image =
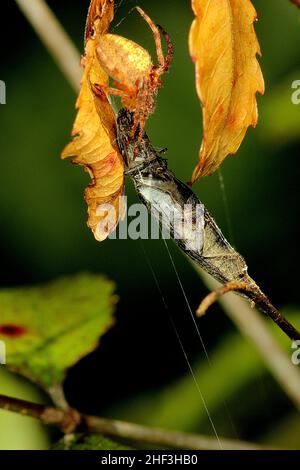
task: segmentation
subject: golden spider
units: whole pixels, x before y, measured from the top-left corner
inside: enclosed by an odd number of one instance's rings
[[[126,38],[113,34],[108,33],[101,35],[98,41],[96,49],[97,56],[101,66],[109,76],[114,80],[113,87],[101,87],[108,94],[115,95],[121,97],[122,105],[130,111],[134,113],[134,118],[133,135],[139,125],[140,130],[136,150],[137,152],[143,133],[145,123],[150,114],[154,112],[155,106],[154,98],[161,84],[161,75],[168,71],[173,57],[173,45],[169,36],[165,30],[159,25],[156,26],[150,18],[140,7],[135,7],[139,13],[149,25],[153,33],[158,61],[158,65],[153,65],[150,55],[147,51],[138,44]],[[167,53],[165,58],[163,51],[160,32],[166,40],[167,46]]]

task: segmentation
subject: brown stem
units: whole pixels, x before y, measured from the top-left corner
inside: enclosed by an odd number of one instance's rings
[[[262,449],[259,445],[242,441],[225,439],[218,439],[199,435],[183,433],[148,427],[132,423],[84,415],[71,408],[67,411],[57,408],[49,407],[2,395],[0,395],[0,408],[38,419],[47,425],[55,425],[65,434],[73,433],[80,425],[91,433],[99,433],[105,435],[149,444],[182,449],[207,450],[233,449],[231,450],[245,449],[249,450]]]
[[[237,282],[236,281],[232,281],[227,283],[216,289],[206,296],[201,302],[196,312],[197,316],[201,317],[205,315],[210,306],[214,304],[218,299],[224,295],[229,292],[232,292],[241,291],[241,289],[245,289],[249,286],[245,283]]]
[[[197,316],[203,316],[209,307],[222,296],[229,292],[239,292],[245,296],[256,305],[258,309],[270,317],[289,338],[293,340],[300,340],[300,333],[271,303],[267,296],[261,292],[261,291],[255,283],[250,277],[247,277],[245,282],[231,281],[212,292],[202,301],[197,311]]]
[[[293,340],[300,340],[300,333],[272,304],[267,296],[261,292],[252,295],[251,291],[249,294],[249,298],[254,302],[258,309],[270,317],[289,338]]]
[[[300,7],[300,0],[290,0],[291,2],[292,3],[298,7],[299,9]]]
[[[47,425],[56,425],[64,434],[72,433],[78,426],[81,421],[81,416],[76,410],[72,409],[65,411],[61,409],[52,407],[47,407],[43,405],[37,404],[14,398],[0,395],[0,408],[9,411],[15,412],[20,414],[38,419]]]
[[[181,448],[195,450],[220,450],[257,449],[260,447],[256,444],[223,438],[218,440],[214,438],[187,433],[179,433],[179,432],[147,427],[137,424],[120,421],[88,416],[86,416],[85,421],[88,429],[92,432],[96,432],[115,437],[167,447],[176,448]]]
[[[26,401],[1,395],[0,396],[0,408],[6,410],[18,413],[22,415],[27,416],[33,417],[41,420],[45,409],[45,406],[28,402]]]

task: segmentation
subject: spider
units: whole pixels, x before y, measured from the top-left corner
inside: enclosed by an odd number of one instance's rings
[[[158,61],[158,65],[153,65],[150,55],[147,51],[138,44],[130,40],[114,34],[102,34],[98,41],[96,49],[97,56],[101,66],[108,75],[114,80],[113,87],[105,86],[100,86],[107,94],[119,96],[124,107],[134,113],[134,125],[132,131],[133,137],[139,125],[139,136],[136,147],[135,156],[137,155],[138,149],[141,142],[146,121],[150,114],[154,112],[155,106],[154,96],[156,95],[161,85],[161,75],[168,71],[173,57],[173,45],[169,36],[165,30],[159,25],[156,26],[150,18],[140,7],[136,7],[137,11],[148,24],[153,32]],[[167,44],[167,53],[165,58],[163,51],[160,32],[162,34]]]

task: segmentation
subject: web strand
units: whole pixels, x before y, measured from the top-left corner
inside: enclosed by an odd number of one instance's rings
[[[203,349],[207,360],[210,366],[211,366],[211,362],[204,342],[196,321],[185,290],[174,261],[166,241],[163,237],[164,244],[166,248],[167,252],[173,268],[177,279],[181,290],[182,292],[187,306],[193,323],[195,327],[197,334]]]
[[[142,240],[141,245],[143,253],[154,280],[157,288],[159,292],[165,309],[179,344],[181,350],[183,354],[189,370],[204,407],[206,413],[210,423],[219,445],[220,449],[223,449],[215,426],[204,397],[202,393],[195,374],[192,366],[187,354],[179,333],[169,309],[169,308],[162,291],[157,277],[151,262],[144,247]]]
[[[232,245],[234,246],[234,239],[233,228],[230,213],[228,199],[226,191],[224,178],[221,170],[219,167],[218,172],[218,176],[221,193],[222,197],[225,215],[228,233],[229,240]]]
[[[114,33],[117,28],[131,15],[135,8],[135,6],[133,6],[119,21],[113,28],[111,28],[110,32],[113,33]],[[124,0],[120,0],[120,2],[115,8],[115,16],[124,2]],[[133,2],[128,2],[131,3]]]

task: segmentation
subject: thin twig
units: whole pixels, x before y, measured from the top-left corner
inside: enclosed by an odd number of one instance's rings
[[[0,408],[9,411],[21,414],[21,415],[35,418],[40,420],[46,425],[55,425],[63,432],[67,434],[74,432],[80,423],[82,418],[76,410],[70,409],[67,411],[53,407],[46,407],[46,406],[29,402],[15,398],[0,395]]]
[[[132,423],[84,415],[73,409],[67,411],[57,408],[49,407],[2,395],[0,395],[0,408],[38,419],[46,425],[56,425],[63,433],[67,434],[75,432],[78,426],[92,433],[99,433],[108,436],[149,444],[180,449],[205,450],[219,450],[221,445],[222,450],[258,450],[263,448],[257,444],[241,441],[225,439],[218,440],[214,438],[198,435],[147,427]]]
[[[214,438],[195,434],[181,433],[174,431],[165,430],[157,428],[151,428],[136,424],[117,420],[112,420],[89,416],[84,419],[90,432],[96,432],[115,437],[123,438],[159,446],[197,450],[223,450],[254,449],[259,449],[260,445],[247,442],[235,440],[231,440],[222,438],[218,440]]]
[[[289,338],[293,340],[300,340],[300,333],[271,303],[268,297],[264,294],[261,291],[256,284],[251,282],[247,283],[248,282],[231,281],[212,291],[201,303],[197,311],[197,316],[203,316],[210,306],[221,297],[230,292],[239,292],[249,299],[258,309],[270,317]],[[252,281],[250,277],[250,281]]]
[[[232,281],[220,286],[208,294],[201,302],[196,312],[197,316],[201,317],[205,315],[207,311],[210,307],[212,305],[224,295],[230,292],[239,292],[248,288],[248,284],[234,281]]]
[[[262,312],[269,316],[279,327],[290,339],[295,340],[300,340],[300,333],[281,313],[270,301],[268,297],[260,291],[256,293],[250,291],[248,296],[251,301],[253,301],[257,308]]]
[[[250,339],[255,346],[267,366],[274,377],[280,385],[282,389],[294,404],[300,411],[300,377],[299,368],[292,364],[290,356],[288,355],[273,337],[264,320],[256,309],[252,308],[247,300],[233,293],[229,293],[224,297],[220,297],[219,301],[224,311],[231,319],[241,332],[245,336]],[[192,263],[194,267],[209,290],[215,290],[221,285],[200,268],[196,263]]]
[[[78,91],[82,74],[82,70],[80,66],[80,55],[73,43],[47,4],[44,0],[16,0],[16,2],[51,55],[73,88]]]
[[[0,408],[9,411],[15,412],[25,416],[28,416],[42,420],[42,416],[45,409],[45,406],[28,402],[26,401],[1,395],[0,396]]]
[[[55,407],[65,410],[63,411],[68,411],[70,408],[65,396],[63,386],[60,384],[51,387],[47,389],[48,394],[49,394],[51,399],[55,406]]]

